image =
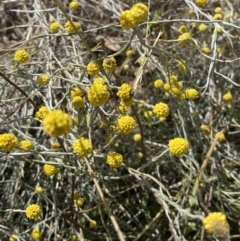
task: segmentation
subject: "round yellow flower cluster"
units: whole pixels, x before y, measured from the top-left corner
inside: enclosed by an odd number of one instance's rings
[[[35,114],[35,118],[39,120],[43,120],[43,119],[46,115],[47,113],[48,115],[49,111],[47,107],[45,106],[41,106],[37,112]]]
[[[233,97],[231,93],[229,92],[227,92],[227,93],[223,95],[223,100],[226,101],[231,101]]]
[[[50,164],[44,164],[43,169],[44,174],[48,177],[52,176],[58,173],[59,172],[59,168],[54,165]]]
[[[187,25],[180,25],[179,30],[178,28],[179,32],[184,33],[189,32],[187,27],[185,26]]]
[[[27,218],[32,219],[36,219],[40,216],[42,211],[40,206],[37,204],[32,204],[28,206],[25,211]]]
[[[125,83],[121,85],[117,93],[117,96],[121,99],[121,103],[125,106],[127,106],[127,107],[132,105],[133,101],[132,92],[132,88],[129,84]]]
[[[128,107],[124,105],[119,105],[117,109],[118,113],[124,115],[127,113],[128,109]]]
[[[207,0],[195,0],[196,4],[201,7],[203,7],[207,4]]]
[[[112,152],[108,154],[106,163],[111,167],[113,168],[117,168],[121,166],[122,166],[123,160],[123,156],[121,154],[114,152]]]
[[[81,96],[82,95],[82,91],[79,87],[75,87],[71,90],[70,94],[71,92],[71,97],[73,98],[77,96]]]
[[[79,7],[79,3],[75,0],[73,0],[73,1],[69,3],[69,8],[73,10],[75,10]]]
[[[142,3],[138,3],[134,5],[133,6],[130,10],[126,10],[121,13],[120,18],[120,24],[123,28],[130,29],[128,28],[133,28],[138,24],[143,22],[147,20],[148,16],[148,7]]]
[[[87,95],[88,93],[88,98],[91,103],[95,106],[100,106],[105,104],[108,100],[110,95],[106,84],[104,83],[104,79],[102,78],[95,78],[93,81],[93,83],[89,89]]]
[[[31,141],[29,140],[22,140],[21,142],[20,140],[19,146],[21,150],[21,151],[25,151],[33,149],[33,145]]]
[[[216,7],[214,10],[215,13],[222,13],[222,8],[220,7]]]
[[[46,114],[44,118],[42,123],[44,132],[50,135],[52,135],[56,137],[66,134],[70,131],[71,124],[71,120],[69,114],[65,113],[60,109],[55,109]]]
[[[32,231],[31,236],[33,240],[39,240],[41,237],[41,232],[38,228],[34,228]]]
[[[87,73],[90,75],[96,75],[100,72],[100,68],[98,64],[94,62],[90,62],[89,64],[88,62],[87,69]]]
[[[71,23],[72,22],[68,21],[64,24],[66,25],[64,26],[66,31],[67,31],[68,34],[71,34],[76,33],[76,30],[79,31],[81,27],[81,24],[78,22],[74,22],[73,20],[71,25]],[[72,26],[73,23],[74,27]]]
[[[185,95],[186,99],[188,99],[193,100],[198,98],[199,94],[197,90],[193,88],[190,88],[185,90]]]
[[[113,71],[116,67],[116,61],[114,57],[109,57],[111,58],[106,58],[103,60],[103,64],[102,64],[104,69],[109,71]]]
[[[141,134],[135,134],[133,138],[135,142],[137,142],[141,141],[142,137]]]
[[[214,13],[213,19],[216,20],[222,20],[223,18],[222,14],[220,13],[216,13],[215,15]]]
[[[161,79],[158,79],[154,81],[154,87],[158,89],[161,89],[162,88],[164,83],[163,82]]]
[[[80,96],[75,96],[76,97],[73,97],[72,101],[72,105],[75,109],[79,110],[77,109],[80,109],[84,107],[84,99]]]
[[[80,207],[82,207],[84,204],[84,199],[82,197],[78,197],[75,201],[77,206]]]
[[[178,61],[178,72],[182,73],[183,74],[187,72],[187,70],[186,66],[183,61]]]
[[[16,51],[14,56],[14,60],[19,63],[24,63],[28,62],[30,57],[28,52],[26,50],[22,49]]]
[[[218,141],[221,142],[222,142],[226,139],[224,133],[217,133],[216,132],[215,137],[217,137]]]
[[[205,229],[207,232],[213,235],[218,239],[225,240],[227,240],[229,236],[229,226],[226,217],[223,213],[219,212],[210,212],[202,221]]]
[[[207,29],[207,25],[203,23],[200,23],[198,26],[198,30],[201,31],[203,31]]]
[[[60,148],[60,146],[58,142],[55,142],[51,144],[51,149],[56,150]]]
[[[9,237],[9,241],[18,241],[19,240],[17,236],[18,235],[12,234],[10,238]]]
[[[157,104],[156,104],[153,109],[153,111],[159,119],[161,121],[163,121],[168,117],[169,113],[169,108],[167,104],[161,102]]]
[[[97,226],[97,222],[94,220],[90,220],[90,224],[89,222],[90,228],[95,228]]]
[[[131,134],[135,127],[135,122],[134,118],[127,115],[128,116],[123,116],[118,119],[117,122],[117,127],[120,132],[125,135]]]
[[[179,157],[187,153],[189,148],[188,142],[183,138],[178,137],[176,138],[175,138],[171,140],[170,140],[168,145],[170,153],[175,156],[178,157]]]
[[[41,186],[37,186],[36,188],[35,186],[35,193],[38,194],[42,194],[43,190]]]
[[[200,127],[201,132],[205,135],[207,136],[210,135],[210,130],[208,126],[204,124],[203,123]]]
[[[49,27],[52,33],[57,33],[59,31],[60,27],[60,26],[59,22],[55,21],[51,23]]]
[[[8,133],[3,133],[5,134],[0,134],[0,149],[1,147],[4,151],[8,152],[11,152],[18,144],[18,139],[14,134]]]
[[[43,74],[43,75],[38,76],[37,81],[39,85],[39,86],[43,86],[48,84],[50,79],[51,78],[47,75]]]
[[[186,32],[186,33],[181,34],[178,38],[179,43],[182,45],[184,45],[190,43],[191,37],[191,33],[190,32]]]
[[[210,54],[211,52],[210,48],[207,46],[203,45],[203,47],[202,45],[200,49],[202,53],[206,54]]]
[[[74,141],[72,144],[73,151],[77,154],[81,156],[86,156],[92,152],[92,146],[91,142],[86,138],[82,137],[79,139]]]

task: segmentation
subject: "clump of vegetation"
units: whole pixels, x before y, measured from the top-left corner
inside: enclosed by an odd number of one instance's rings
[[[238,221],[240,216],[239,187],[239,139],[240,135],[239,94],[239,11],[237,1],[223,1],[191,0],[178,1],[170,0],[131,2],[102,0],[98,2],[81,0],[65,1],[4,1],[0,32],[1,42],[0,81],[1,89],[0,176],[1,180],[0,219],[1,239],[14,241],[21,240],[145,240],[236,240],[240,238]]]

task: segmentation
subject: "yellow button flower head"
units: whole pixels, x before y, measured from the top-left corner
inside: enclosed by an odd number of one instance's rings
[[[78,31],[80,30],[81,26],[82,25],[78,22],[76,22],[72,21],[73,25],[76,27],[74,28],[73,27],[70,21],[68,21],[64,24],[66,25],[64,26],[66,31],[67,31],[68,34],[72,34],[77,32],[76,31],[77,30]],[[76,30],[75,31],[75,29],[76,28]]]
[[[84,99],[80,96],[75,96],[76,97],[73,97],[72,101],[72,105],[75,109],[79,110],[77,109],[80,109],[84,107]]]
[[[126,51],[126,56],[129,58],[131,58],[134,54],[133,50],[130,49]]]
[[[42,194],[43,190],[41,186],[37,186],[36,188],[35,186],[35,193],[38,194]]]
[[[79,87],[75,87],[71,90],[70,94],[71,92],[71,97],[73,98],[77,96],[81,96],[82,95],[82,91]]]
[[[104,69],[109,71],[113,71],[116,67],[116,61],[114,57],[109,57],[111,58],[106,58],[103,60],[103,64],[102,64]]]
[[[18,241],[19,240],[17,236],[17,235],[14,234],[10,236],[12,237],[9,238],[9,241]]]
[[[191,33],[190,32],[186,32],[186,33],[181,34],[178,38],[179,43],[182,45],[184,45],[190,43],[191,37]]]
[[[233,97],[231,93],[229,92],[223,95],[223,100],[226,101],[231,101]]]
[[[218,239],[225,240],[227,240],[229,236],[229,226],[226,217],[223,213],[219,212],[211,212],[202,220],[205,229],[207,232],[213,235]]]
[[[121,99],[121,104],[124,106],[128,107],[132,105],[134,101],[134,99],[132,98],[128,99]]]
[[[58,173],[59,172],[59,168],[54,165],[50,164],[45,164],[43,167],[43,171],[46,176],[49,177],[54,175]]]
[[[187,69],[183,61],[178,61],[178,72],[183,73],[183,74],[187,72]]]
[[[210,130],[208,126],[204,124],[203,123],[200,127],[201,132],[205,135],[207,136],[210,135]]]
[[[135,127],[135,122],[134,118],[127,115],[127,116],[120,117],[117,121],[117,127],[120,132],[125,135],[131,134]]]
[[[95,106],[100,106],[105,104],[108,100],[110,95],[106,84],[104,82],[102,78],[97,78],[95,79],[94,79],[93,83],[89,89],[88,92],[88,98],[91,103]]]
[[[55,21],[51,23],[49,27],[52,33],[57,33],[58,32],[60,28],[60,24],[56,21]]]
[[[90,220],[90,224],[89,222],[90,228],[95,228],[97,226],[97,222],[94,220]]]
[[[137,3],[136,5],[135,3],[131,9],[131,10],[134,14],[134,17],[137,23],[141,23],[147,20],[148,16],[148,8],[145,4],[141,3]]]
[[[188,142],[183,138],[178,137],[176,138],[175,138],[171,140],[170,140],[168,145],[170,153],[175,156],[178,157],[179,157],[187,153],[189,148]]]
[[[201,7],[203,7],[207,4],[207,0],[195,0],[196,4]]]
[[[57,142],[55,142],[51,144],[51,149],[56,150],[60,148],[60,144]]]
[[[94,62],[90,62],[87,66],[87,73],[90,75],[97,75],[100,71],[99,65],[98,64]]]
[[[134,101],[132,92],[132,88],[129,84],[125,83],[121,85],[117,93],[117,95],[121,100],[121,104],[124,106],[128,107],[132,105]]]
[[[214,20],[222,20],[223,18],[222,14],[220,13],[216,13],[213,17]]]
[[[141,141],[142,137],[141,134],[135,134],[134,137],[133,137],[135,142],[137,142]]]
[[[207,25],[203,23],[202,23],[198,25],[198,29],[199,31],[203,31],[207,29]]]
[[[121,106],[118,106],[117,110],[119,114],[125,115],[127,113],[128,109],[128,107],[124,105],[119,105]]]
[[[78,207],[82,207],[84,204],[84,199],[80,197],[79,196],[76,200],[76,204]]]
[[[165,83],[163,87],[165,89],[163,90],[169,91],[171,87],[170,84],[171,83]]]
[[[66,134],[70,131],[71,123],[70,116],[66,113],[65,113],[60,109],[55,109],[46,114],[44,118],[42,123],[44,132],[50,135],[52,135],[56,137]]]
[[[29,54],[26,50],[22,49],[16,51],[14,56],[14,60],[19,63],[26,63],[28,62],[30,58]]]
[[[33,149],[33,145],[31,141],[29,140],[22,140],[19,144],[20,149],[22,149],[22,151],[27,151]]]
[[[134,15],[134,12],[129,10],[127,10],[123,11],[120,15],[120,24],[123,28],[130,29],[128,28],[133,28],[135,27],[137,23]]]
[[[216,7],[214,11],[216,13],[222,13],[222,8],[220,7]]]
[[[69,8],[75,10],[79,7],[79,3],[75,0],[73,0],[73,1],[69,3]]]
[[[43,120],[43,118],[47,115],[45,114],[49,113],[49,111],[47,107],[45,106],[41,106],[37,112],[35,114],[35,118],[39,120]]]
[[[185,90],[185,95],[187,99],[189,99],[193,100],[198,98],[199,94],[197,90],[193,88],[190,88]]]
[[[43,75],[38,76],[37,81],[39,85],[39,86],[43,86],[48,84],[50,79],[51,78],[47,75],[43,74]]]
[[[1,147],[4,151],[8,152],[11,152],[18,144],[18,140],[16,136],[14,134],[8,133],[3,133],[5,134],[0,134],[0,149]]]
[[[41,237],[41,232],[38,228],[34,228],[32,231],[31,236],[33,240],[39,240]]]
[[[211,52],[210,48],[206,46],[201,46],[201,51],[205,54],[210,54]]]
[[[217,133],[216,132],[215,137],[217,137],[218,141],[221,142],[222,142],[226,139],[224,133]]]
[[[32,204],[28,206],[25,211],[26,215],[28,219],[38,219],[36,218],[40,217],[42,211],[40,206],[37,204]]]
[[[158,89],[162,88],[164,84],[162,80],[160,79],[158,79],[154,81],[154,87]]]
[[[186,26],[187,25],[182,25],[179,27],[179,31],[182,33],[184,33],[189,32]]]
[[[71,235],[71,237],[70,241],[78,241],[77,236],[75,235]]]
[[[92,152],[92,146],[91,142],[86,138],[82,137],[79,139],[74,141],[72,144],[73,151],[77,154],[81,156],[86,156]]]
[[[170,89],[170,93],[174,96],[180,96],[181,92],[177,87],[173,87]]]
[[[123,156],[121,154],[114,152],[112,152],[108,154],[106,163],[111,167],[113,168],[117,168],[122,166],[123,160]]]
[[[132,98],[132,88],[129,84],[125,83],[123,84],[122,84],[117,93],[117,95],[120,99],[124,99],[128,100]]]
[[[156,104],[153,109],[153,111],[157,117],[158,117],[160,121],[163,121],[168,117],[169,113],[169,108],[167,104],[161,102],[157,104]]]

